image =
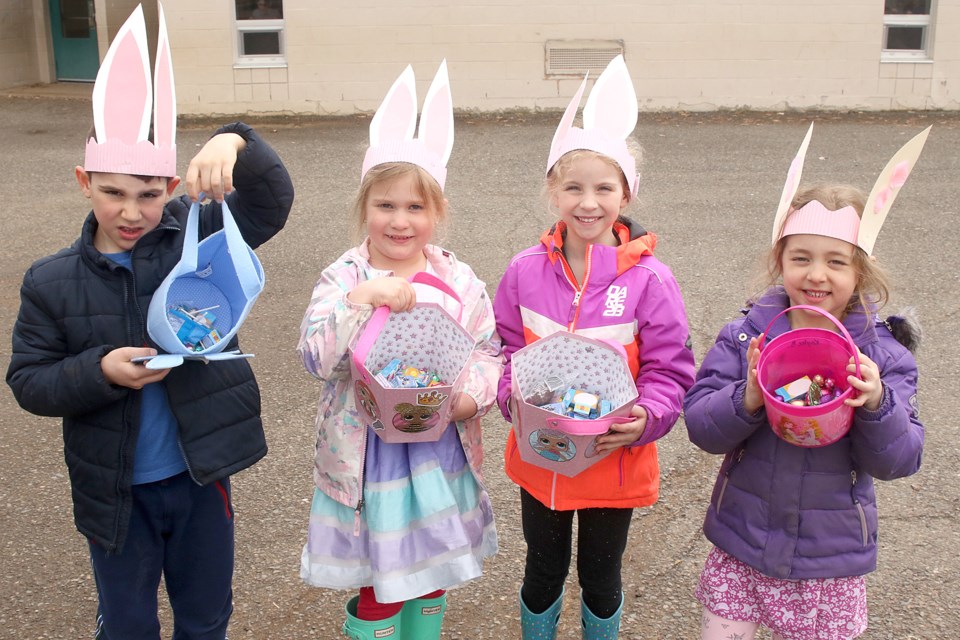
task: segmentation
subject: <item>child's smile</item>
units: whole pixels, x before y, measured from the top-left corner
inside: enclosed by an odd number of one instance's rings
[[[392,270],[399,273],[408,271],[412,273],[422,269],[425,258],[423,252],[425,246],[432,239],[437,217],[418,189],[413,173],[400,176],[394,180],[375,185],[370,189],[365,207],[366,228],[370,239],[369,245],[371,265],[379,269]]]
[[[792,305],[804,304],[818,307],[827,311],[838,319],[843,320],[849,302],[855,293],[857,285],[857,273],[852,265],[854,246],[842,240],[818,235],[798,234],[787,237],[782,260],[783,283]],[[791,312],[791,323],[794,328],[805,326],[824,326],[832,329],[832,324],[818,314],[806,313],[798,314]]]
[[[564,171],[558,188],[552,196],[552,204],[558,211],[560,218],[567,226],[567,247],[573,240],[573,245],[579,253],[579,245],[596,243],[614,245],[617,241],[609,231],[629,200],[622,187],[622,173],[615,165],[598,156],[587,156],[575,159]]]

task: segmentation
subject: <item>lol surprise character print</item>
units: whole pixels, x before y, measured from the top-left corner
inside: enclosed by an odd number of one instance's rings
[[[491,304],[482,281],[450,252],[431,244],[436,226],[448,217],[444,188],[447,161],[453,146],[453,111],[445,61],[430,84],[417,128],[417,100],[414,70],[408,66],[392,85],[370,124],[370,144],[362,163],[361,182],[354,209],[362,241],[322,271],[303,319],[298,350],[306,370],[320,381],[314,475],[315,485],[307,539],[301,558],[301,576],[311,586],[360,590],[346,605],[343,631],[348,637],[362,640],[388,637],[438,640],[447,603],[445,590],[481,576],[484,559],[497,552],[497,540],[490,500],[481,477],[482,445],[480,418],[493,404],[502,363]],[[451,423],[434,442],[386,442],[372,431],[380,425],[374,391],[351,381],[351,350],[379,307],[387,307],[400,325],[417,316],[418,303],[440,304],[470,333],[462,385],[449,395],[424,389],[415,402],[380,403],[380,419],[405,431],[438,430],[439,408],[453,407]],[[412,284],[410,279],[423,271],[454,292],[459,302],[435,288]],[[429,349],[442,349],[446,341],[435,339]],[[390,341],[401,343],[403,336],[391,330]],[[389,353],[390,358],[406,359],[411,353]]]
[[[653,256],[657,237],[624,215],[638,192],[637,161],[629,143],[637,121],[637,97],[623,56],[614,58],[594,84],[583,110],[582,127],[573,126],[587,83],[585,79],[565,110],[549,148],[545,179],[549,209],[559,220],[541,236],[540,243],[514,256],[496,292],[494,308],[507,362],[498,390],[498,403],[506,420],[518,420],[516,398],[512,398],[512,358],[519,349],[557,332],[569,332],[622,345],[638,395],[625,420],[597,438],[594,452],[607,454],[572,478],[523,460],[515,431],[510,431],[505,455],[507,475],[519,486],[527,559],[519,600],[522,638],[555,638],[572,548],[573,515],[578,517],[578,572],[580,583],[580,616],[585,638],[615,638],[619,630],[624,601],[620,571],[633,507],[651,505],[658,499],[659,471],[655,441],[668,433],[679,416],[683,395],[694,379],[694,365],[682,296],[669,268]]]
[[[575,457],[577,452],[575,444],[567,435],[559,431],[544,428],[532,432],[529,438],[531,447],[541,456],[552,461],[567,461]]]
[[[435,408],[415,405],[410,403],[400,403],[395,408],[395,414],[393,420],[393,425],[401,431],[409,433],[415,433],[425,431],[436,426],[439,418]]]
[[[791,166],[776,215],[768,261],[771,285],[751,302],[741,318],[727,324],[704,359],[695,385],[685,397],[685,420],[691,441],[707,452],[724,455],[705,520],[704,533],[713,544],[694,594],[703,606],[700,634],[704,640],[738,637],[751,639],[762,625],[783,640],[857,638],[867,627],[865,575],[876,568],[878,520],[874,481],[907,477],[919,469],[925,435],[916,404],[918,368],[908,345],[915,348],[917,331],[905,318],[893,316],[881,321],[877,314],[888,296],[888,281],[872,255],[877,235],[895,198],[917,160],[930,129],[925,130],[901,148],[887,164],[867,198],[856,188],[835,183],[799,188],[803,162],[813,129],[812,124]],[[793,330],[814,327],[836,331],[833,321],[810,307],[826,311],[840,321],[856,346],[860,374],[851,356],[845,383],[856,391],[842,403],[854,409],[851,428],[836,441],[812,448],[821,435],[816,420],[790,420],[770,426],[757,375],[761,342]]]

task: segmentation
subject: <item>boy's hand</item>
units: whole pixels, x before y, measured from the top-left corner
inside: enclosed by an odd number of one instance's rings
[[[629,422],[612,424],[609,432],[598,438],[595,450],[599,453],[630,445],[637,441],[644,434],[648,416],[646,411],[642,406],[634,405],[631,409],[631,415],[636,419]]]
[[[854,407],[863,407],[871,411],[876,411],[879,407],[882,400],[883,390],[878,365],[858,350],[860,365],[860,372],[862,380],[856,377],[856,366],[852,357],[846,369],[850,374],[847,378],[848,384],[858,391],[860,394],[844,401],[846,405]]]
[[[234,133],[224,133],[213,136],[191,160],[187,170],[185,183],[188,196],[196,202],[201,192],[218,202],[222,202],[225,195],[233,191],[233,169],[238,155],[246,146],[245,139]]]
[[[763,333],[759,336],[751,339],[748,346],[747,359],[747,378],[743,401],[744,409],[746,413],[751,415],[757,412],[763,405],[763,398],[757,375],[757,368],[760,352],[758,347],[759,341],[763,336]]]
[[[156,350],[151,348],[121,347],[111,351],[102,358],[100,363],[104,376],[109,383],[116,385],[136,389],[140,389],[147,384],[160,381],[169,373],[170,369],[151,370],[139,363],[132,363],[131,358],[157,355]]]
[[[348,299],[355,304],[369,304],[375,307],[388,306],[392,312],[408,311],[412,309],[416,303],[416,291],[408,280],[398,277],[384,277],[362,282],[347,294]]]

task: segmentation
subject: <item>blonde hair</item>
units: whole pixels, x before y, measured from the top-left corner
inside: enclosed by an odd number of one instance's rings
[[[890,280],[886,271],[859,246],[855,246],[851,265],[858,280],[853,294],[844,311],[848,313],[859,304],[865,313],[882,308],[889,299],[890,287]],[[784,218],[780,233],[791,214],[811,201],[818,201],[831,211],[837,211],[848,206],[853,206],[858,215],[862,217],[867,197],[861,190],[849,185],[837,185],[817,184],[805,188],[797,192],[792,202],[790,213]],[[787,237],[781,237],[767,253],[765,261],[765,276],[764,289],[778,283],[782,275],[782,261]]]
[[[377,185],[394,181],[409,175],[414,176],[414,185],[418,194],[424,201],[425,206],[434,214],[437,230],[448,223],[447,205],[442,189],[434,178],[423,168],[415,164],[402,162],[391,162],[378,165],[370,169],[363,178],[357,193],[353,207],[354,219],[353,234],[355,243],[363,239],[367,202],[372,188]]]
[[[628,200],[628,206],[633,203],[636,198],[632,196],[629,185],[621,167],[613,158],[595,151],[583,149],[577,149],[562,155],[549,171],[545,179],[542,195],[547,202],[560,188],[565,174],[574,163],[583,158],[599,158],[607,164],[617,170],[620,180],[622,189]],[[626,142],[628,151],[635,160],[638,174],[642,160],[642,149],[639,143],[633,138],[627,138]]]

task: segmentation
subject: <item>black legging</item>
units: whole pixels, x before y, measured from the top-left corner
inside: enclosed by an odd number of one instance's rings
[[[599,618],[607,618],[614,614],[622,602],[621,566],[633,510],[629,508],[590,508],[573,511],[554,511],[543,505],[526,491],[521,488],[522,527],[527,547],[525,574],[522,591],[523,601],[532,613],[541,613],[547,609],[560,597],[569,569],[572,551],[572,526],[574,513],[579,513],[579,532],[577,544],[577,571],[583,599],[590,611]]]

